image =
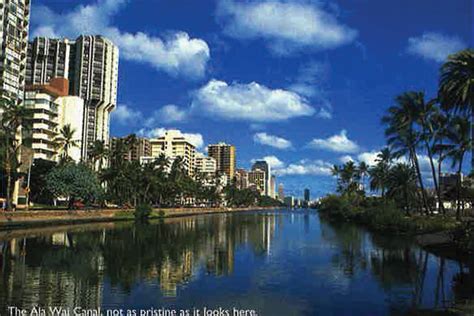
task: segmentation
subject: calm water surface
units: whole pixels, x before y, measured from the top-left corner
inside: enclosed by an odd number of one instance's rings
[[[371,234],[353,225],[335,225],[321,220],[315,212],[295,211],[268,212],[213,215],[171,219],[146,225],[122,224],[96,224],[65,228],[42,229],[0,236],[1,263],[0,294],[0,315],[11,305],[30,309],[34,305],[113,309],[146,309],[152,307],[183,308],[231,308],[254,309],[261,315],[410,315],[415,310],[431,315],[434,311],[450,307],[455,303],[465,309],[474,305],[473,266],[433,255],[404,240]]]

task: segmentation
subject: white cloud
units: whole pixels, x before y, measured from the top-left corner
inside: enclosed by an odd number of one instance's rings
[[[347,130],[343,130],[338,134],[334,135],[326,139],[314,139],[307,145],[311,148],[318,149],[322,149],[335,152],[344,153],[353,153],[359,151],[359,146],[354,141],[350,140],[347,136]]]
[[[444,62],[449,55],[463,49],[467,46],[460,38],[433,32],[427,32],[418,37],[412,37],[408,39],[408,43],[407,52],[411,54],[419,56],[426,59],[438,62]]]
[[[171,105],[166,105],[161,108],[154,116],[155,116],[156,120],[164,122],[172,123],[175,122],[181,122],[187,119],[188,115],[187,111],[179,108],[178,106],[170,104]]]
[[[75,37],[81,34],[101,34],[111,39],[120,49],[121,57],[127,60],[148,64],[158,70],[163,71],[173,76],[181,76],[187,78],[198,78],[203,77],[206,71],[207,63],[210,58],[210,48],[204,40],[192,38],[185,32],[175,32],[164,38],[155,37],[142,32],[133,33],[123,32],[111,24],[113,16],[119,12],[125,4],[125,0],[101,0],[89,5],[78,5],[68,12],[64,13],[57,13],[44,6],[37,6],[33,8],[35,14],[32,15],[32,36],[65,37]]]
[[[276,156],[268,156],[258,159],[253,159],[251,162],[253,163],[258,160],[265,160],[271,167],[273,175],[274,174],[277,176],[295,176],[299,175],[302,176],[306,175],[321,176],[327,176],[331,175],[331,170],[332,166],[330,163],[319,160],[301,160],[295,163],[287,165]]]
[[[341,163],[345,163],[349,162],[354,161],[353,157],[349,155],[343,155],[345,156],[341,156],[339,159],[339,160]]]
[[[258,160],[263,160],[267,162],[273,170],[277,170],[285,167],[285,163],[275,156],[265,156],[265,157],[258,159],[252,159],[251,162],[254,163]]]
[[[380,151],[369,151],[371,152],[366,152],[360,153],[357,157],[358,161],[362,162],[362,161],[366,163],[366,164],[370,166],[374,166],[376,163],[377,158],[380,153]]]
[[[280,169],[275,170],[275,174],[279,176],[306,175],[321,176],[331,176],[331,170],[332,166],[330,163],[319,160],[302,160],[296,163],[292,163],[285,167]]]
[[[230,85],[225,82],[213,79],[195,93],[192,105],[193,110],[199,113],[204,113],[214,117],[230,120],[244,120],[254,122],[264,122],[281,121],[296,117],[313,115],[316,111],[307,103],[306,99],[293,92],[280,89],[270,89],[255,82],[248,84],[231,83]]]
[[[352,42],[357,36],[357,31],[340,23],[335,16],[320,6],[307,3],[300,3],[274,0],[237,2],[232,0],[224,0],[219,3],[217,13],[218,19],[223,24],[225,33],[234,38],[247,39],[256,39],[260,38],[268,40],[271,49],[275,52],[281,54],[286,54],[296,50],[301,50],[306,48],[321,49],[331,49]]]
[[[180,130],[161,128],[155,128],[153,129],[142,129],[138,131],[138,135],[150,138],[154,138],[164,136],[167,131],[176,131],[180,134],[188,141],[199,149],[203,147],[204,145],[204,140],[202,134],[198,133],[189,133],[181,132]]]
[[[292,143],[288,140],[280,137],[268,134],[264,132],[260,132],[262,133],[256,133],[253,138],[254,142],[264,145],[270,146],[273,147],[280,149],[288,149],[292,147]]]
[[[121,104],[117,106],[117,108],[112,112],[111,117],[111,121],[116,121],[120,124],[122,125],[126,125],[133,124],[142,119],[142,115],[140,111],[133,109],[128,106],[124,104]]]

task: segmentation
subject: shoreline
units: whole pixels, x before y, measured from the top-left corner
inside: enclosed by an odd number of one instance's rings
[[[324,214],[317,210],[320,217],[324,218],[330,222],[350,223],[362,227],[372,234],[387,234],[393,237],[398,237],[409,238],[416,244],[423,249],[434,254],[450,259],[459,260],[465,262],[469,261],[470,256],[472,256],[474,249],[462,248],[458,243],[453,240],[451,234],[453,230],[447,229],[428,232],[419,232],[399,231],[378,229],[363,221],[352,218],[347,218],[343,220],[338,219],[328,214]]]
[[[102,223],[126,221],[131,221],[135,220],[134,213],[135,209],[99,209],[95,210],[74,210],[70,211],[66,210],[17,211],[11,212],[0,212],[0,231],[9,231],[19,229],[43,227],[59,225],[69,225],[91,223]],[[162,219],[187,216],[217,214],[256,211],[264,211],[273,209],[277,209],[280,207],[253,207],[231,208],[223,207],[221,208],[174,208],[162,209],[158,208],[153,210],[150,220],[162,218]]]

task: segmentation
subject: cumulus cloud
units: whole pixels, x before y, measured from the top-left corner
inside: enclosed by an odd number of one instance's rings
[[[278,54],[286,54],[307,48],[319,49],[317,50],[335,48],[353,41],[357,36],[357,31],[339,22],[335,15],[326,10],[321,6],[308,3],[272,0],[239,2],[231,0],[224,0],[219,3],[217,13],[218,20],[223,24],[225,33],[232,37],[242,39],[263,39],[268,40],[270,48]]]
[[[367,165],[371,166],[374,166],[377,162],[376,163],[377,158],[380,153],[380,151],[371,151],[369,152],[365,152],[361,153],[357,156],[357,160],[360,162],[364,161]]]
[[[132,124],[142,119],[142,115],[140,111],[134,109],[124,104],[121,104],[117,106],[117,108],[112,112],[111,116],[111,120],[113,121],[117,121],[119,124],[123,125],[127,125]]]
[[[127,60],[143,63],[174,76],[181,76],[187,78],[199,78],[204,76],[210,56],[210,50],[208,44],[202,39],[191,38],[186,32],[173,32],[162,38],[149,35],[143,32],[131,33],[121,31],[116,27],[112,25],[112,18],[125,6],[126,0],[98,0],[97,2],[87,5],[78,5],[68,12],[64,13],[57,13],[45,6],[35,6],[33,9],[35,13],[32,17],[32,36],[65,37],[75,37],[81,34],[101,34],[112,40],[120,49],[121,57]]]
[[[253,138],[256,143],[273,147],[280,149],[288,149],[292,147],[292,143],[288,140],[281,137],[276,136],[268,134],[264,132],[260,132],[262,133],[256,133]]]
[[[341,153],[353,153],[359,151],[359,146],[354,141],[350,140],[347,136],[347,130],[343,130],[338,134],[334,135],[326,139],[313,139],[308,145],[308,147],[316,149],[321,149]]]
[[[331,176],[331,170],[332,166],[330,163],[320,160],[302,160],[296,163],[292,163],[287,166],[283,168],[277,169],[274,173],[279,176],[305,175],[322,176]]]
[[[189,133],[183,132],[179,130],[162,128],[155,128],[153,129],[142,129],[138,131],[138,135],[150,138],[154,138],[164,136],[167,131],[174,131],[183,136],[183,137],[197,148],[199,149],[203,147],[204,145],[204,139],[201,133]]]
[[[438,62],[444,62],[449,55],[463,49],[467,46],[460,38],[433,32],[428,32],[416,37],[409,37],[408,42],[407,53],[421,57],[428,60],[432,60]]]
[[[258,160],[265,160],[271,167],[272,173],[278,176],[302,176],[306,175],[321,176],[331,176],[331,170],[332,166],[330,163],[320,160],[309,160],[305,159],[288,165],[275,156],[268,156],[258,159],[253,159],[252,162],[253,163]]]
[[[175,105],[169,104],[171,105],[166,105],[164,106],[154,115],[157,120],[164,122],[172,123],[177,122],[181,122],[186,120],[188,116],[188,112]]]
[[[314,108],[307,103],[306,99],[295,93],[290,91],[279,89],[273,90],[255,82],[244,84],[237,83],[227,84],[226,82],[213,79],[195,93],[192,104],[192,110],[198,113],[203,113],[215,117],[228,120],[244,120],[254,122],[270,122],[281,121],[296,117],[307,116],[312,116],[315,112]]]

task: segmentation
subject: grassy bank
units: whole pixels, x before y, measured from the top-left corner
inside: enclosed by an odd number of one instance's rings
[[[128,221],[135,220],[135,210],[131,209],[96,209],[98,210],[61,211],[55,210],[4,212],[0,212],[0,231],[14,229],[58,225],[63,225],[78,224],[92,222],[103,222]],[[209,214],[228,213],[274,209],[274,207],[245,207],[240,208],[181,208],[153,209],[150,214],[149,219],[170,218],[174,217],[200,215]]]
[[[453,232],[460,228],[461,223],[457,221],[453,217],[440,215],[430,216],[418,215],[414,214],[407,216],[405,212],[396,207],[395,203],[377,198],[365,198],[356,203],[347,196],[330,195],[322,199],[318,209],[321,215],[330,220],[345,221],[353,222],[364,225],[371,230],[385,233],[402,234],[409,234],[414,235],[441,232]]]

